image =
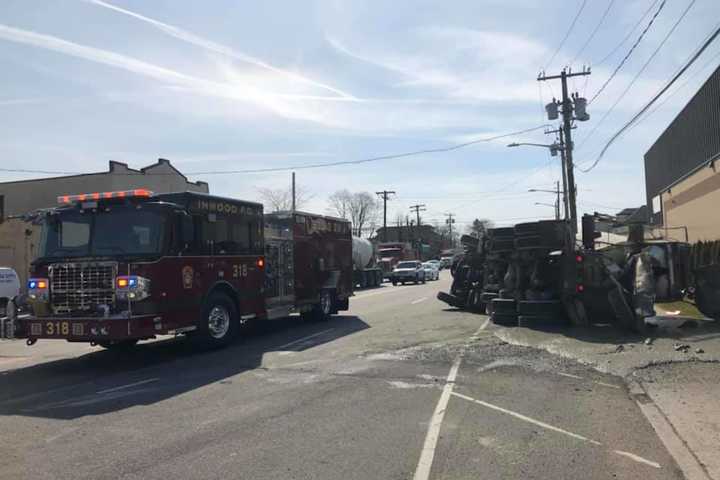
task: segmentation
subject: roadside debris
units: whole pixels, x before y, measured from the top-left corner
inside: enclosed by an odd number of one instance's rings
[[[619,353],[624,351],[625,349],[624,345],[620,344],[621,345],[617,345],[615,349],[615,353]]]
[[[654,339],[650,337],[649,337],[645,339],[644,342],[645,345],[650,346],[653,344]]]
[[[706,352],[701,348],[697,348],[695,351],[696,354],[702,354]]]
[[[674,346],[674,350],[677,351],[682,351],[683,353],[687,353],[687,352],[690,348],[690,346],[686,344],[676,343]]]

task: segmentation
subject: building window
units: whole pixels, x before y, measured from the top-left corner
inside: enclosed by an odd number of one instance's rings
[[[653,214],[658,214],[662,212],[661,200],[661,196],[659,195],[652,198],[652,206]]]

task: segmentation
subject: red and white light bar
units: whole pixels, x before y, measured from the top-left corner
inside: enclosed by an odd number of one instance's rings
[[[97,192],[85,194],[69,195],[58,196],[56,201],[60,204],[68,204],[78,202],[91,201],[105,199],[139,197],[149,197],[153,195],[152,191],[145,189],[136,189],[132,190],[117,191],[103,192]]]

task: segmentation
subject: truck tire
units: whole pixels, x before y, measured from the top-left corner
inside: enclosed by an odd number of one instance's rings
[[[509,327],[518,326],[518,318],[517,314],[513,313],[514,314],[509,314],[493,313],[491,316],[492,322],[498,325],[505,326]]]
[[[108,350],[122,352],[130,350],[138,343],[139,339],[127,339],[123,340],[113,341],[108,341],[98,342],[98,345]]]
[[[567,319],[562,316],[548,315],[520,315],[518,318],[518,326],[523,327],[530,328],[552,326],[566,326],[568,323]]]
[[[191,337],[201,348],[212,349],[226,346],[232,342],[238,334],[239,328],[238,314],[234,303],[225,293],[212,293],[207,299],[203,307],[198,329],[192,333]]]
[[[329,319],[334,309],[334,296],[330,290],[325,289],[321,291],[320,296],[319,303],[315,304],[310,312],[305,312],[301,314],[301,317],[306,320],[317,322],[325,321]]]
[[[513,299],[506,299],[496,298],[492,300],[492,307],[493,315],[498,314],[517,315],[517,302]]]
[[[492,292],[485,292],[481,293],[480,299],[482,303],[489,304],[491,303],[493,299],[498,298],[498,293]]]
[[[510,238],[510,239],[501,238],[503,239],[493,239],[491,245],[490,251],[497,253],[510,252],[514,250],[514,239]]]
[[[538,249],[543,248],[541,237],[537,236],[525,236],[523,237],[518,237],[514,239],[515,244],[515,248],[519,250],[525,250]]]
[[[520,315],[527,315],[532,316],[537,315],[562,316],[563,312],[562,303],[557,300],[549,300],[545,301],[522,301],[518,302],[517,310]]]
[[[503,227],[499,228],[495,228],[491,230],[491,236],[495,239],[508,239],[512,240],[515,234],[515,231],[513,227]]]
[[[513,227],[515,236],[530,236],[538,234],[539,226],[538,222],[528,222],[526,223],[521,223],[517,224]]]

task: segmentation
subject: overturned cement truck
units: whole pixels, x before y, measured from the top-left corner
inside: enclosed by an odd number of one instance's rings
[[[582,242],[576,241],[574,230],[566,220],[524,222],[511,227],[490,229],[482,239],[465,236],[461,239],[465,253],[454,271],[454,280],[450,292],[440,292],[437,298],[452,306],[490,315],[494,323],[507,326],[535,327],[574,324],[583,325],[611,320],[623,327],[642,332],[647,326],[646,319],[655,315],[654,303],[681,300],[691,291],[690,248],[689,243],[659,239],[648,240],[644,238],[642,225],[630,225],[628,240],[615,245],[596,245],[595,215],[585,215],[582,221]]]

